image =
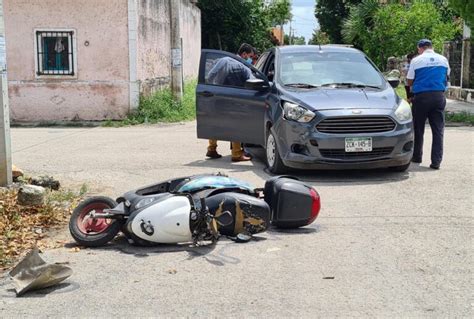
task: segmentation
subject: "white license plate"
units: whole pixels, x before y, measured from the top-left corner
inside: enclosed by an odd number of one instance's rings
[[[357,138],[346,138],[345,141],[345,151],[348,152],[368,152],[372,151],[372,138],[368,137],[359,137]]]

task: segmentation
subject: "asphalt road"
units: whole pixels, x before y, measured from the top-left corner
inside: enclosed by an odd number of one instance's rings
[[[315,186],[322,198],[322,211],[314,224],[303,229],[283,232],[273,229],[259,236],[259,240],[245,244],[237,244],[224,239],[213,247],[163,246],[151,248],[136,248],[119,241],[100,249],[84,249],[74,253],[67,247],[46,251],[43,257],[52,262],[69,262],[74,271],[72,277],[58,287],[16,298],[9,283],[4,281],[0,288],[0,317],[154,317],[158,316],[229,317],[473,317],[473,216],[474,130],[470,128],[447,128],[445,135],[445,159],[439,172],[429,169],[428,155],[421,165],[412,165],[408,173],[394,173],[386,171],[310,172],[294,173]],[[230,163],[229,143],[220,143],[220,150],[225,156],[219,160],[204,160],[206,141],[195,139],[195,122],[182,125],[132,127],[128,128],[60,129],[12,129],[14,163],[31,174],[50,174],[60,179],[66,187],[77,187],[86,182],[93,192],[116,196],[127,190],[160,180],[193,174],[221,171],[261,186],[268,176],[261,161]],[[429,130],[427,130],[425,154],[429,154]],[[71,240],[66,230],[57,236]]]

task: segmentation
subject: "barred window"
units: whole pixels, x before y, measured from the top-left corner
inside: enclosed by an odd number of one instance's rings
[[[75,71],[74,68],[73,31],[36,31],[37,59],[37,75],[66,75],[73,76]]]

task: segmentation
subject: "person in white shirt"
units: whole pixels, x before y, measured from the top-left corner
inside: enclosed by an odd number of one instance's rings
[[[446,104],[445,92],[450,71],[448,60],[443,56],[434,52],[431,41],[427,39],[423,39],[418,42],[418,53],[420,54],[411,61],[407,76],[407,84],[411,87],[411,91],[414,95],[412,109],[415,138],[412,162],[417,163],[422,163],[423,147],[423,140],[426,120],[428,118],[432,133],[431,163],[430,168],[439,170],[443,155],[443,140],[445,116],[444,112]]]

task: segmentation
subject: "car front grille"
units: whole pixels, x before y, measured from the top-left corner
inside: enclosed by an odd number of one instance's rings
[[[346,152],[345,149],[321,149],[319,150],[322,156],[326,158],[345,160],[369,160],[374,158],[383,157],[389,155],[393,151],[394,147],[384,147],[382,148],[373,148],[373,150],[369,152]]]
[[[390,117],[384,116],[375,116],[371,117],[363,116],[349,116],[345,117],[332,117],[325,119],[315,126],[319,132],[331,134],[344,134],[367,133],[375,133],[388,132],[394,130],[396,124]]]

